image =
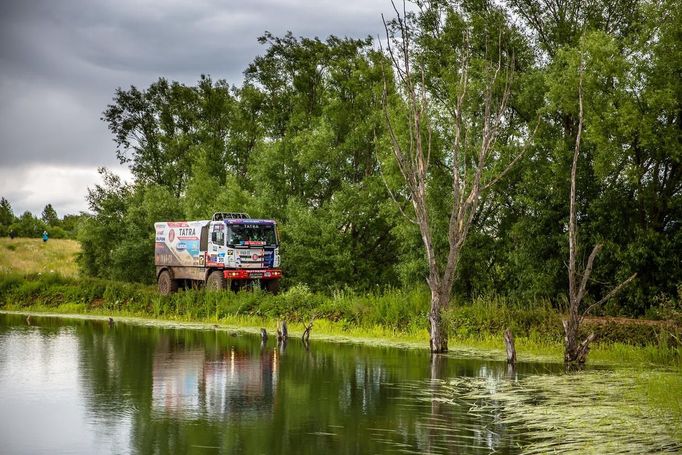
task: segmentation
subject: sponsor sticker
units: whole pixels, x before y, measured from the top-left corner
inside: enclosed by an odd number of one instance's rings
[[[266,242],[262,241],[247,241],[243,244],[250,246],[262,246],[266,244]]]

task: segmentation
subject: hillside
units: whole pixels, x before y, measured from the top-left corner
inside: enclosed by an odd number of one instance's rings
[[[23,274],[56,272],[64,276],[73,277],[78,275],[78,270],[76,262],[76,255],[80,250],[80,243],[74,240],[58,239],[52,239],[44,243],[41,239],[33,238],[0,238],[0,273],[16,272]]]

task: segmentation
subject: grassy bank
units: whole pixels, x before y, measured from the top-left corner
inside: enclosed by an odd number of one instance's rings
[[[396,343],[428,344],[427,317],[430,295],[425,287],[408,290],[389,289],[382,292],[358,294],[351,291],[339,292],[328,295],[313,293],[303,286],[296,286],[277,296],[254,291],[237,293],[194,291],[180,292],[169,297],[160,296],[154,287],[96,279],[64,277],[53,273],[34,275],[0,274],[0,308],[7,310],[52,312],[66,314],[89,314],[129,316],[175,321],[197,322],[244,327],[265,327],[272,332],[278,320],[286,319],[294,332],[302,330],[303,323],[315,318],[314,336],[327,335]],[[454,306],[445,316],[450,327],[452,347],[456,349],[483,349],[492,351],[494,356],[502,357],[501,333],[508,327],[515,333],[520,359],[541,358],[546,360],[561,361],[562,355],[561,315],[546,302],[534,302],[525,306],[498,298],[480,299]],[[594,319],[586,322],[585,330],[595,330],[600,338],[589,358],[594,362],[629,365],[655,364],[680,368],[682,329],[673,323],[614,319]]]
[[[76,262],[76,256],[80,249],[80,245],[78,241],[63,239],[51,239],[45,242],[37,238],[0,238],[0,274],[16,273],[25,274],[51,273],[58,271],[62,276],[73,277],[78,276],[78,268]]]

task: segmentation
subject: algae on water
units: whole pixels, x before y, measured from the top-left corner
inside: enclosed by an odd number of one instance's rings
[[[639,384],[649,374],[676,375],[670,372],[647,372],[626,370],[606,371],[596,370],[557,375],[532,375],[517,379],[502,380],[482,377],[474,378],[462,377],[441,381],[439,388],[423,388],[421,399],[459,407],[468,406],[468,412],[488,417],[494,426],[505,428],[509,433],[508,437],[517,437],[524,442],[520,444],[520,452],[530,454],[557,453],[679,453],[682,449],[682,433],[678,416],[651,407]],[[682,390],[668,390],[670,400],[682,400]],[[675,381],[678,387],[682,386],[682,381]]]

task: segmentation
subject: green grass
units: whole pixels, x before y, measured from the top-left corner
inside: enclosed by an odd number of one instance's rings
[[[304,286],[296,286],[277,296],[256,291],[235,293],[227,292],[183,291],[167,297],[160,296],[154,287],[92,278],[69,278],[57,274],[25,275],[15,274],[0,274],[0,309],[19,311],[38,311],[65,314],[87,314],[136,317],[179,322],[194,322],[254,329],[262,327],[273,333],[278,320],[286,320],[294,333],[303,331],[303,324],[314,318],[313,337],[328,336],[372,343],[428,347],[427,316],[430,295],[425,287],[408,290],[389,289],[382,292],[359,294],[349,291],[337,292],[331,295],[313,293]],[[457,355],[471,353],[504,359],[502,332],[508,327],[514,331],[519,360],[562,361],[562,338],[561,315],[546,302],[533,302],[524,307],[520,303],[492,297],[454,306],[444,315],[450,329],[450,349]],[[633,323],[615,330],[603,324],[585,328],[602,334],[602,341],[595,344],[589,358],[594,363],[617,365],[664,365],[680,368],[680,327]]]
[[[0,274],[17,273],[21,274],[56,273],[68,277],[74,277],[78,275],[78,268],[76,262],[76,255],[80,250],[80,245],[78,241],[63,239],[54,239],[44,242],[40,239],[28,238],[0,238]]]

